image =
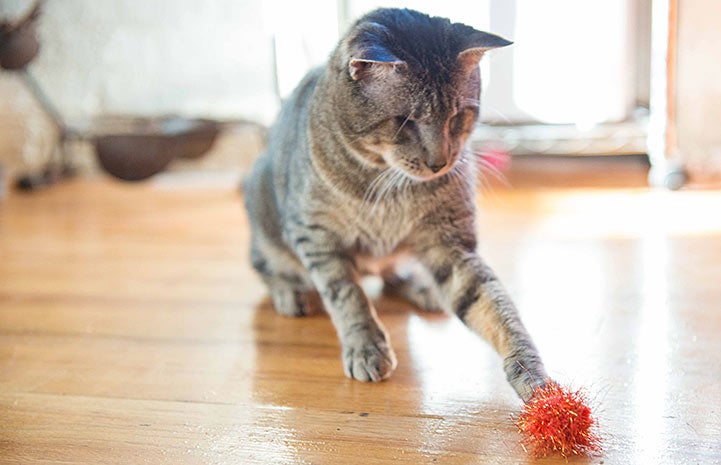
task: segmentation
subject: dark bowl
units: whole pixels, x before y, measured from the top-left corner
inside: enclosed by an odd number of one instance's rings
[[[177,135],[176,157],[186,159],[195,159],[199,158],[209,151],[215,142],[217,137],[220,132],[220,124],[212,120],[196,119],[185,119],[177,118],[167,120],[167,123],[175,128]]]
[[[100,164],[109,173],[123,180],[136,181],[145,179],[165,169],[172,160],[179,157],[186,158],[198,158],[211,148],[219,132],[219,124],[213,121],[178,117],[168,117],[155,119],[134,119],[125,121],[121,130],[96,136],[93,141]]]
[[[35,23],[29,22],[12,31],[0,32],[0,66],[5,69],[10,70],[17,70],[25,68],[35,57],[39,50],[40,46],[35,33]]]

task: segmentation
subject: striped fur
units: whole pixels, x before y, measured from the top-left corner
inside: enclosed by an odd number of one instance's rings
[[[342,39],[326,66],[310,72],[283,106],[277,122],[271,130],[267,151],[258,159],[245,186],[245,202],[251,225],[251,261],[267,285],[277,312],[289,316],[302,316],[319,300],[330,315],[341,342],[345,375],[365,382],[387,379],[397,365],[388,335],[359,284],[359,277],[372,270],[385,278],[388,291],[400,293],[419,306],[453,312],[472,330],[489,341],[502,357],[509,382],[523,399],[528,399],[531,388],[546,378],[540,358],[509,296],[476,251],[475,216],[476,162],[463,148],[478,114],[480,79],[477,64],[485,50],[509,44],[505,39],[408,10],[376,10],[358,21]]]

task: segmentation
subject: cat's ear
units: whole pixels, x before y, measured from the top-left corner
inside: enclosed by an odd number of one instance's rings
[[[486,51],[493,49],[507,46],[514,43],[494,34],[476,30],[464,25],[460,25],[464,27],[465,33],[463,39],[463,47],[457,58],[458,62],[463,69],[470,70],[478,66],[478,64]]]
[[[383,43],[385,37],[388,32],[386,27],[374,22],[367,22],[359,26],[358,32],[350,42],[349,50],[350,58],[348,66],[348,70],[350,77],[354,80],[364,79],[371,76],[381,76],[393,71],[398,67],[405,66],[405,62],[396,57]]]
[[[358,80],[366,78],[372,75],[382,75],[391,72],[397,67],[401,67],[405,65],[405,62],[391,55],[382,55],[383,58],[378,57],[368,58],[352,58],[349,62],[348,68],[350,76],[353,80]]]

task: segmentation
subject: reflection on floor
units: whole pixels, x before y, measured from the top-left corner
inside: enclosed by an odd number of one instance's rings
[[[376,304],[398,354],[399,368],[389,382],[362,384],[343,378],[336,336],[325,314],[291,320],[275,314],[247,259],[248,231],[238,194],[230,189],[197,188],[169,189],[96,180],[79,181],[28,196],[11,193],[0,205],[0,415],[3,425],[0,448],[3,463],[169,464],[204,463],[280,464],[522,463],[529,461],[510,418],[521,406],[503,376],[498,356],[453,318],[420,312],[397,300],[383,298]],[[721,266],[721,190],[654,191],[644,187],[645,166],[634,163],[595,161],[568,170],[534,160],[519,163],[507,177],[514,188],[497,186],[481,198],[481,250],[515,298],[553,377],[588,389],[605,435],[606,457],[574,459],[572,463],[718,463],[721,459],[721,398],[717,384],[721,376]]]

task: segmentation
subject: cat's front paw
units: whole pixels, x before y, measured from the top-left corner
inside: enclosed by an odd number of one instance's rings
[[[504,368],[509,382],[523,401],[527,402],[533,397],[535,388],[542,388],[550,381],[541,361],[537,354],[526,354],[525,357],[511,356],[507,357],[504,361]]]
[[[397,366],[397,359],[386,335],[380,330],[373,333],[359,332],[349,337],[343,344],[342,356],[345,375],[353,379],[366,382],[375,382],[387,379]]]

